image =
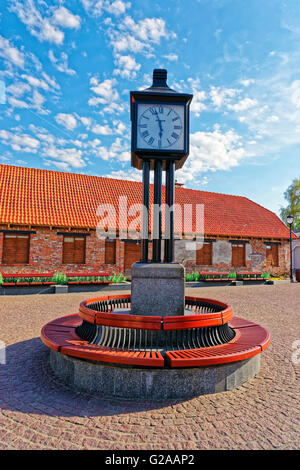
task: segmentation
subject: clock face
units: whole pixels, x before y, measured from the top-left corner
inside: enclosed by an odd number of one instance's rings
[[[137,147],[145,149],[172,150],[184,150],[184,106],[167,104],[146,104],[140,103],[138,106],[137,129]]]

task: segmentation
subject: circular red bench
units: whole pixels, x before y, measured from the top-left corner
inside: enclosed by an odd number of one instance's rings
[[[195,311],[197,307],[197,302],[201,301],[209,305],[213,303],[220,311],[194,315],[166,317],[141,316],[124,313],[102,312],[88,307],[96,302],[111,302],[129,305],[130,296],[119,295],[121,296],[107,296],[89,300],[81,303],[79,313],[62,317],[50,322],[43,327],[41,334],[42,341],[50,348],[63,354],[83,359],[109,363],[154,367],[194,367],[215,365],[244,360],[257,355],[267,348],[270,342],[270,336],[266,329],[255,323],[237,317],[233,317],[232,308],[227,304],[209,299],[201,299],[194,297],[186,297],[186,302],[195,303]],[[166,351],[163,356],[158,350],[112,348],[90,343],[80,338],[76,333],[76,328],[82,325],[83,321],[96,325],[108,326],[114,328],[171,331],[196,329],[228,324],[235,334],[234,338],[224,344],[219,344],[215,346],[173,350]]]

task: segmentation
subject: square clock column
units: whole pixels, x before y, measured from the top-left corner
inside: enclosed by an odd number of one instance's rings
[[[153,83],[150,88],[140,91],[131,91],[130,96],[132,131],[131,152],[131,166],[143,171],[143,203],[144,207],[143,216],[141,261],[132,265],[131,270],[131,313],[136,315],[169,316],[184,315],[185,307],[185,268],[180,264],[174,262],[174,216],[173,211],[175,191],[175,170],[182,167],[189,153],[189,109],[192,98],[191,94],[178,93],[167,86],[167,71],[163,69],[154,69],[153,74]],[[149,228],[149,181],[150,171],[154,171],[152,250],[152,260],[148,260]],[[163,171],[166,175],[165,188],[165,202],[171,210],[166,211],[165,230],[165,235],[163,240],[161,214]],[[162,241],[164,241],[164,256],[162,256]]]

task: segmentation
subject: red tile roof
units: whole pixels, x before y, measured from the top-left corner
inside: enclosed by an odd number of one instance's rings
[[[104,203],[112,204],[118,207],[119,196],[127,196],[128,206],[142,202],[142,184],[137,182],[85,175],[5,165],[0,165],[0,224],[5,223],[36,226],[43,225],[61,227],[88,228],[96,228],[99,218],[96,214],[97,206]],[[245,197],[194,190],[176,186],[175,195],[175,204],[204,204],[204,231],[206,235],[227,235],[232,236],[278,238],[289,238],[289,230],[275,214]]]

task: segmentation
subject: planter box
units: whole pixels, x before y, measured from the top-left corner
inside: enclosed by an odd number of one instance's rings
[[[2,286],[0,286],[0,295],[22,295],[45,294],[50,294],[54,293],[54,286],[52,285],[48,286],[27,285],[20,285],[20,283],[16,284],[2,284]]]
[[[25,283],[3,283],[0,287],[0,295],[10,295],[53,294],[55,291],[56,284],[51,282],[52,283],[40,283],[44,285],[31,284],[25,285]],[[65,292],[95,292],[103,290],[115,291],[116,290],[129,290],[130,292],[131,285],[128,281],[120,284],[114,283],[111,281],[95,281],[95,283],[81,284],[75,283],[68,285],[58,285],[62,287]]]

